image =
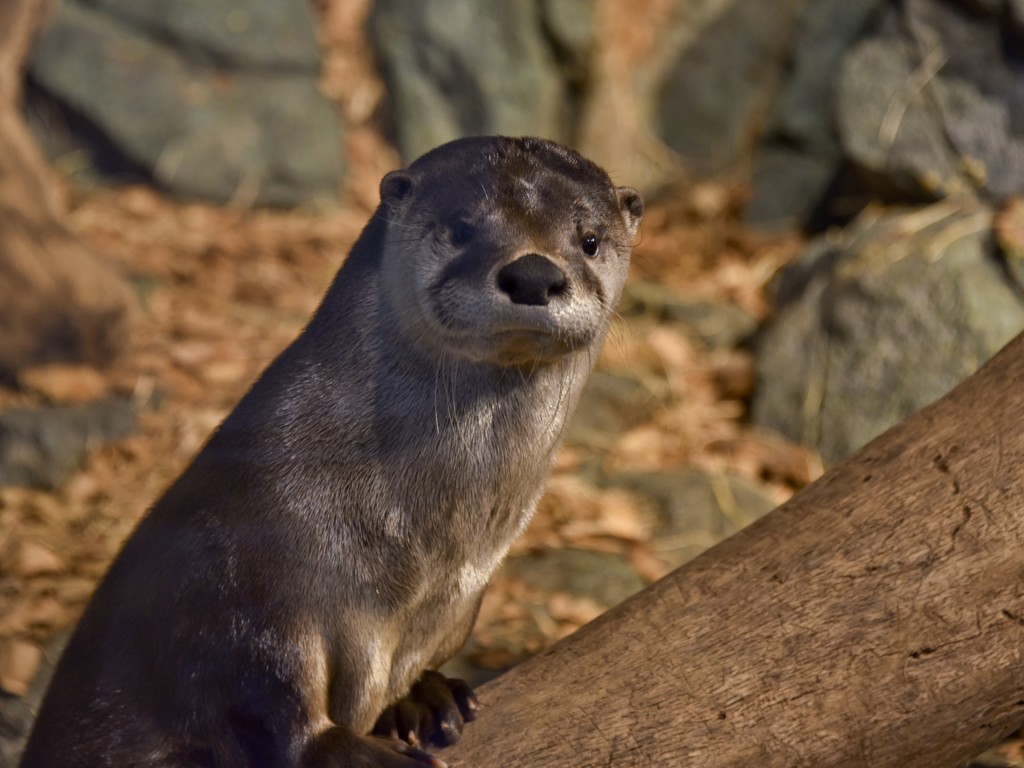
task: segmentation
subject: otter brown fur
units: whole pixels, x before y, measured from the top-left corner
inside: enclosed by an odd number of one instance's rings
[[[381,202],[305,331],[272,363],[185,471],[141,521],[98,588],[58,666],[23,758],[22,768],[120,766],[378,766],[400,768],[441,762],[393,736],[424,746],[451,743],[476,710],[468,687],[431,671],[458,650],[471,629],[486,581],[533,512],[564,425],[597,355],[626,275],[630,247],[644,208],[636,190],[613,186],[604,171],[574,152],[542,139],[462,139],[436,149],[381,182]]]

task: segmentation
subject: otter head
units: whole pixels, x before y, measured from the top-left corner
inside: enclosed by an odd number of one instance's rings
[[[406,169],[387,174],[382,181],[380,215],[387,221],[381,267],[386,298],[401,332],[421,346],[439,346],[444,352],[470,360],[504,366],[540,365],[601,343],[627,274],[630,248],[643,212],[642,196],[632,188],[614,186],[604,171],[572,150],[541,139],[496,137],[460,139],[429,152]]]

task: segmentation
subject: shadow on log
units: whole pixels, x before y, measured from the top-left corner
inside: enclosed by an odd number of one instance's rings
[[[1,0],[0,5],[0,339],[0,377],[11,378],[23,367],[46,362],[82,362],[103,366],[126,345],[133,302],[132,291],[124,279],[86,247],[61,223],[63,212],[58,193],[58,183],[26,127],[20,113],[22,64],[38,28],[45,20],[50,3],[39,0]]]
[[[459,743],[441,756],[455,768],[589,766],[814,766],[932,768],[962,764],[1024,724],[1024,334],[952,393],[893,428],[781,507],[551,648],[479,690],[484,710]]]

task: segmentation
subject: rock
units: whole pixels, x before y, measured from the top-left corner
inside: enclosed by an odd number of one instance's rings
[[[212,63],[232,69],[269,69],[281,72],[295,71],[316,77],[321,69],[315,32],[315,20],[312,3],[275,0],[205,0],[201,3],[158,0],[83,0],[83,4],[100,10],[134,28],[144,31],[151,37],[165,41],[188,58],[204,57]]]
[[[509,557],[499,572],[501,576],[523,581],[531,586],[548,593],[565,592],[577,597],[587,597],[606,607],[612,607],[642,589],[645,585],[624,556],[615,554],[574,548],[544,549],[546,550]]]
[[[843,60],[838,83],[837,125],[844,152],[859,171],[871,190],[892,200],[916,202],[975,193],[997,202],[1024,190],[1024,60],[1020,46],[1006,45],[1006,30],[1000,16],[972,13],[968,7],[938,0],[911,0],[889,6],[877,33],[857,45]]]
[[[843,56],[867,30],[885,0],[865,0],[853,4],[845,0],[812,0],[801,17],[793,51],[791,69],[771,112],[755,158],[751,198],[745,211],[747,221],[758,227],[775,229],[808,224],[841,169],[843,157],[835,130],[833,93],[839,64]]]
[[[875,38],[860,44],[845,60],[842,67],[838,91],[838,127],[845,152],[876,192],[888,198],[921,201],[967,192],[968,188],[957,172],[958,160],[947,143],[930,102],[920,91],[907,89],[918,63],[906,41]]]
[[[840,0],[810,0],[800,21],[790,70],[771,109],[755,158],[752,189],[745,220],[759,228],[820,227],[837,220],[847,221],[874,196],[891,203],[920,204],[948,197],[976,195],[995,203],[1024,192],[1024,37],[1014,24],[1014,4],[991,0],[910,0],[898,3],[885,0],[851,3]]]
[[[684,326],[711,349],[734,348],[755,332],[759,324],[757,319],[738,306],[682,297],[660,282],[637,280],[627,284],[620,302],[620,311],[623,315],[644,314],[661,321],[675,322]]]
[[[981,206],[948,202],[910,211],[867,211],[842,235],[826,235],[812,242],[796,262],[781,273],[776,286],[776,316],[760,335],[757,345],[758,382],[752,406],[752,421],[819,450],[826,462],[833,465],[906,416],[941,396],[969,375],[1024,327],[1024,301],[991,251],[991,211]]]
[[[573,445],[605,444],[609,436],[623,433],[634,426],[648,420],[663,403],[640,381],[624,373],[598,370],[594,372],[588,382],[575,413],[566,430],[566,443]]]
[[[318,54],[312,32],[309,3],[293,0],[256,11],[257,2],[175,3],[171,12],[155,0],[139,3],[116,0],[69,0],[61,5],[40,37],[30,61],[30,77],[40,93],[60,110],[62,118],[40,137],[57,151],[81,147],[99,173],[117,178],[146,177],[175,195],[282,207],[336,198],[343,166],[340,123],[334,108],[316,88]],[[287,16],[278,40],[275,22]],[[67,124],[65,133],[53,126]]]
[[[390,96],[397,142],[402,157],[407,161],[446,141],[464,135],[498,133],[512,135],[531,134],[564,141],[569,135],[570,89],[559,60],[565,56],[578,69],[590,46],[594,0],[542,4],[539,0],[516,0],[499,4],[482,4],[473,0],[377,0],[369,19],[369,31]]]
[[[775,232],[808,226],[814,221],[822,207],[826,206],[829,192],[842,170],[843,160],[840,150],[828,146],[817,148],[806,147],[794,148],[776,140],[759,146],[751,180],[752,194],[744,213],[745,221],[751,226],[762,231]]]
[[[750,158],[752,137],[757,135],[767,116],[780,83],[799,17],[810,0],[763,0],[745,3],[741,0],[730,4],[699,35],[692,44],[683,48],[665,79],[658,105],[658,132],[666,144],[681,156],[686,167],[701,177],[736,172]]]
[[[0,485],[24,485],[50,489],[59,487],[80,467],[89,450],[98,445],[113,441],[133,433],[136,428],[136,412],[131,400],[111,398],[82,406],[45,407],[34,409],[22,408],[12,409],[0,414]]]
[[[719,541],[736,532],[775,507],[776,503],[757,486],[738,476],[729,474],[713,475],[695,470],[683,470],[674,472],[626,473],[610,476],[605,481],[607,485],[628,488],[651,500],[659,510],[660,525],[652,543],[660,555],[674,567],[678,567]]]
[[[534,654],[539,646],[550,642],[554,622],[568,622],[573,625],[583,624],[647,586],[623,555],[576,548],[558,548],[511,556],[505,561],[496,577],[498,581],[522,582],[543,601],[543,605],[517,606],[532,617],[530,622],[512,622],[481,646],[473,637],[441,668],[445,675],[464,679],[476,688]]]
[[[591,55],[595,44],[597,7],[594,0],[547,0],[540,4],[541,21],[544,32],[553,45],[557,57],[571,84],[582,88],[587,78]]]

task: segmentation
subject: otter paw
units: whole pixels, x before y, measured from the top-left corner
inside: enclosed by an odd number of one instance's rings
[[[454,744],[460,737],[465,723],[476,719],[479,703],[469,684],[461,680],[448,678],[436,671],[426,671],[412,688],[407,696],[383,712],[373,730],[373,734],[396,737],[415,747],[426,745],[442,747]]]

